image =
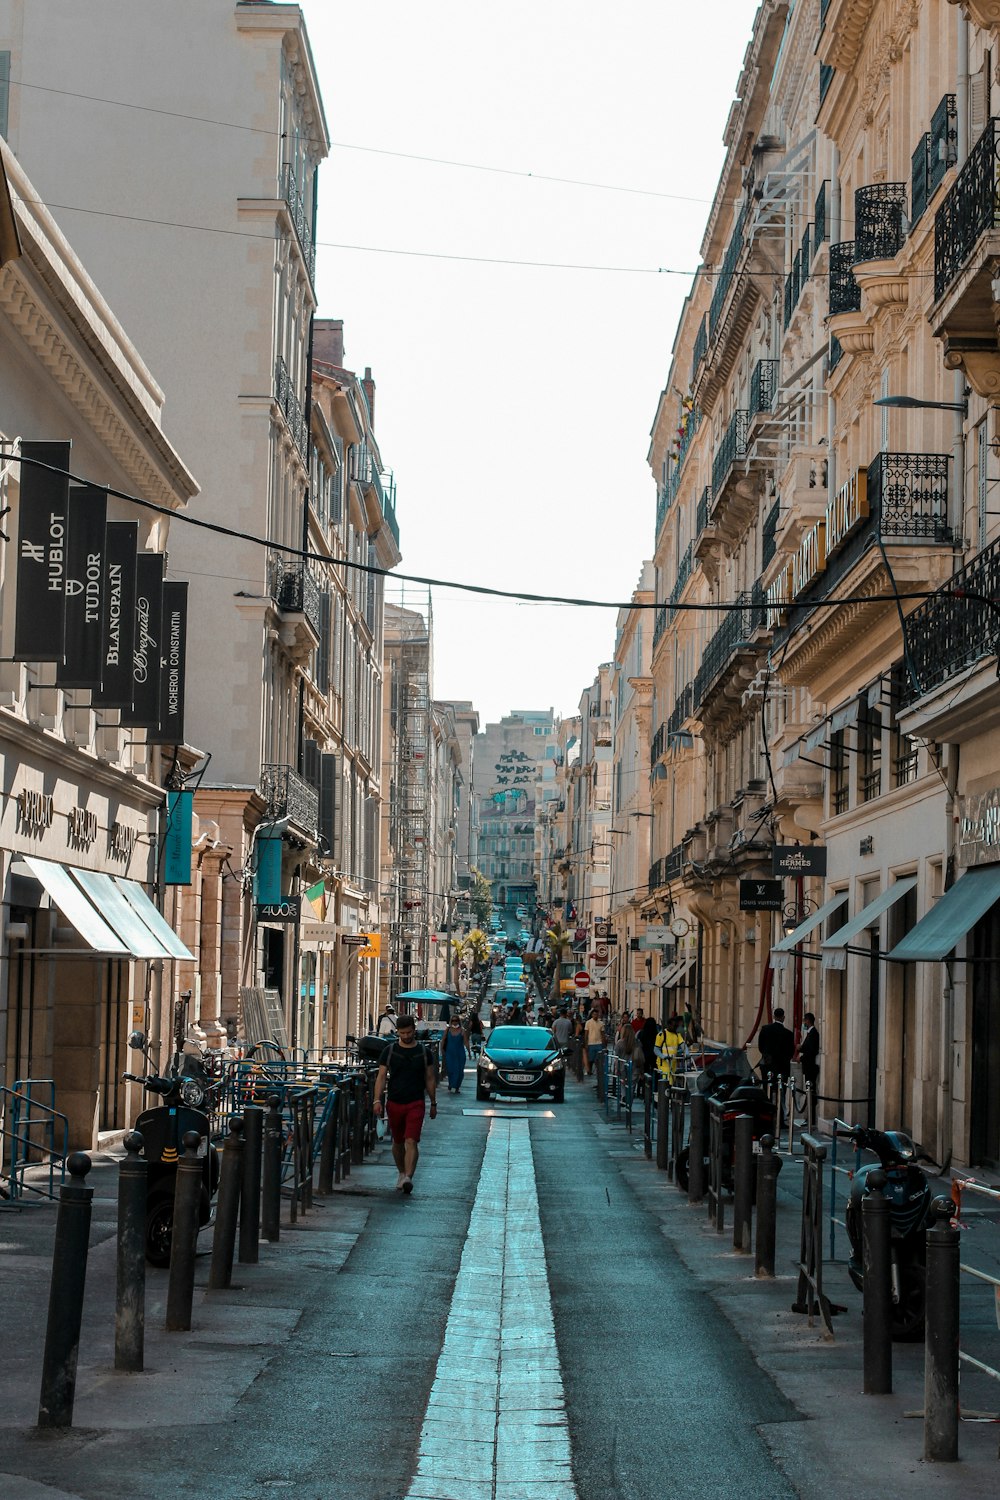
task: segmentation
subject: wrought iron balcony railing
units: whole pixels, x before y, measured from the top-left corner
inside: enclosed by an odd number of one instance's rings
[[[779,361],[769,359],[761,359],[755,364],[751,377],[748,415],[750,420],[760,413],[772,411],[778,383]]]
[[[957,102],[955,94],[944,94],[932,117],[929,136],[928,171],[929,194],[934,191],[950,167],[956,164],[958,148],[957,113]]]
[[[664,861],[660,859],[650,864],[648,876],[648,887],[650,892],[654,891],[664,883]]]
[[[321,636],[322,614],[321,589],[314,574],[305,563],[294,563],[279,554],[271,559],[269,570],[269,591],[279,610],[285,613],[302,613],[317,635]]]
[[[295,391],[284,359],[279,355],[276,360],[275,369],[275,396],[277,403],[283,414],[294,442],[304,462],[308,462],[309,436],[303,408]]]
[[[304,198],[291,163],[285,163],[282,169],[282,191],[284,199],[288,206],[311,281],[315,282],[315,247],[313,242],[312,227]]]
[[[716,279],[716,283],[709,309],[708,326],[708,336],[713,337],[722,313],[744,245],[744,231],[746,215],[745,205],[738,217],[728,244]]]
[[[901,682],[901,701],[904,706],[940,686],[979,661],[996,654],[1000,643],[1000,622],[996,602],[1000,595],[1000,543],[999,539],[983,549],[930,598],[918,605],[906,619],[907,659],[916,678],[916,682],[907,674]]]
[[[780,502],[776,500],[764,519],[762,527],[762,550],[761,567],[763,571],[774,556],[776,551],[776,535],[780,514]]]
[[[944,543],[951,541],[951,531],[948,522],[948,456],[943,454],[888,453],[882,452],[868,465],[867,476],[868,503],[883,539],[923,539]]]
[[[672,620],[676,613],[676,605],[691,575],[693,560],[694,543],[690,541],[678,564],[676,577],[670,593],[669,600],[668,619]]]
[[[858,188],[855,193],[855,263],[891,259],[897,254],[905,239],[906,186],[902,183],[877,183]]]
[[[693,684],[688,682],[677,697],[666,726],[668,737],[677,734],[685,720],[692,716],[693,710]]]
[[[926,208],[930,194],[929,173],[930,132],[924,132],[911,157],[911,227],[919,222]]]
[[[712,476],[713,499],[717,502],[730,471],[735,463],[746,456],[747,446],[748,414],[746,410],[741,409],[734,412],[713,461]]]
[[[828,213],[828,198],[829,182],[825,179],[821,184],[815,201],[814,216],[813,254],[817,251],[820,245],[826,241],[829,232]]]
[[[738,598],[735,606],[726,613],[721,624],[708,642],[693,683],[693,703],[695,710],[704,703],[710,691],[735,655],[742,649],[749,649],[755,627],[755,617],[758,612],[758,606],[751,607],[750,596],[743,592]]]
[[[996,184],[997,154],[1000,137],[997,118],[992,118],[980,136],[935,215],[935,299],[942,297],[965,266],[982,233],[1000,226],[1000,199]]]
[[[319,792],[306,781],[289,764],[262,764],[259,791],[266,804],[266,817],[271,818],[281,818],[286,816],[304,830],[314,833],[318,827],[319,805]]]
[[[651,744],[651,763],[654,765],[658,762],[664,753],[666,734],[666,725],[661,723],[653,737]]]
[[[685,853],[683,844],[677,844],[662,861],[663,867],[664,882],[680,878],[682,874],[685,862]]]
[[[667,623],[668,611],[666,605],[660,605],[655,612],[653,632],[653,644],[654,648],[658,643],[664,632]]]
[[[692,386],[696,378],[698,369],[707,352],[708,331],[706,318],[703,316],[694,341],[692,371]]]
[[[829,290],[829,308],[831,316],[849,312],[860,311],[861,303],[860,289],[851,269],[856,260],[854,240],[831,245],[830,251]]]

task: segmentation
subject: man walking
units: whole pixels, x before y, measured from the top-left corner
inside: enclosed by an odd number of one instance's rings
[[[759,1035],[760,1071],[766,1087],[770,1078],[779,1079],[783,1085],[789,1076],[794,1049],[794,1035],[784,1024],[785,1012],[780,1006],[773,1011],[773,1021],[762,1028]]]
[[[601,1052],[606,1040],[606,1035],[599,1010],[595,1007],[585,1025],[584,1032],[586,1047],[587,1072],[589,1076],[598,1064]]]
[[[817,1093],[818,1093],[820,1038],[813,1013],[807,1012],[803,1016],[804,1027],[800,1043],[799,1052],[803,1081],[807,1087],[807,1121],[810,1132],[815,1130]]]
[[[392,1153],[399,1174],[395,1189],[409,1195],[413,1190],[413,1178],[419,1156],[419,1144],[425,1112],[425,1092],[430,1098],[430,1119],[437,1118],[435,1069],[424,1048],[417,1044],[415,1020],[411,1015],[402,1014],[397,1017],[396,1039],[382,1052],[375,1084],[374,1110],[377,1117],[383,1114],[383,1098],[387,1093],[387,1113],[392,1142]]]

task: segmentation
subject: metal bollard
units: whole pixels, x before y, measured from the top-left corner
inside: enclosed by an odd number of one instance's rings
[[[892,1273],[891,1250],[891,1205],[882,1192],[888,1179],[882,1170],[869,1172],[866,1180],[869,1188],[862,1201],[863,1279],[863,1393],[868,1394],[888,1394],[892,1392]]]
[[[926,1299],[924,1409],[924,1459],[935,1462],[953,1462],[958,1461],[959,1381],[960,1231],[951,1224],[956,1206],[950,1197],[938,1197],[931,1206],[937,1223],[926,1233]]]
[[[644,1133],[643,1142],[644,1158],[651,1161],[653,1154],[653,1103],[652,1096],[653,1080],[651,1074],[647,1073],[643,1075],[643,1110],[644,1122],[643,1127]]]
[[[261,1205],[261,1174],[263,1139],[264,1111],[260,1106],[247,1106],[243,1116],[244,1131],[243,1174],[241,1186],[238,1259],[241,1264],[257,1264],[259,1256],[260,1211]]]
[[[348,1178],[351,1173],[352,1139],[354,1112],[353,1081],[349,1075],[343,1089],[343,1105],[340,1136],[340,1152],[339,1157],[340,1169],[338,1181]]]
[[[353,1124],[351,1165],[363,1165],[364,1153],[365,1123],[365,1081],[363,1075],[355,1075],[353,1082],[355,1108]]]
[[[659,1170],[666,1170],[668,1163],[668,1120],[669,1114],[666,1081],[661,1078],[657,1081],[656,1114],[657,1119],[656,1132],[656,1165]]]
[[[604,1103],[607,1095],[607,1078],[608,1052],[606,1048],[600,1051],[596,1063],[596,1097],[598,1103]]]
[[[215,1289],[225,1289],[231,1285],[243,1173],[244,1141],[243,1137],[244,1123],[242,1116],[236,1115],[230,1118],[229,1131],[223,1150],[208,1287]]]
[[[264,1122],[262,1176],[262,1214],[261,1231],[264,1239],[276,1243],[280,1236],[280,1206],[282,1150],[283,1142],[279,1095],[268,1095],[268,1111]]]
[[[691,1099],[690,1108],[689,1152],[689,1175],[688,1198],[690,1202],[700,1202],[704,1200],[706,1185],[705,1160],[708,1126],[708,1099],[702,1094],[694,1094]]]
[[[115,1335],[115,1369],[136,1373],[143,1369],[144,1357],[145,1265],[145,1225],[148,1169],[146,1161],[138,1156],[144,1142],[140,1133],[130,1132],[124,1136],[123,1144],[127,1154],[119,1166]]]
[[[755,1254],[755,1276],[773,1278],[775,1273],[776,1223],[776,1192],[777,1178],[782,1166],[782,1160],[774,1155],[774,1137],[768,1134],[760,1138],[760,1154],[756,1157],[757,1211]]]
[[[753,1121],[750,1115],[740,1115],[735,1121],[734,1213],[733,1248],[748,1254],[752,1249],[752,1227],[754,1172]]]
[[[198,1154],[201,1138],[197,1131],[186,1131],[182,1139],[184,1151],[179,1161],[176,1174],[165,1326],[166,1331],[189,1331],[191,1325],[200,1201],[203,1184],[203,1161]]]
[[[86,1186],[85,1178],[91,1167],[91,1159],[85,1153],[75,1152],[66,1161],[71,1180],[61,1186],[55,1236],[37,1426],[42,1428],[72,1426],[72,1420],[89,1242],[93,1189]]]
[[[332,1193],[336,1161],[337,1137],[337,1124],[339,1109],[339,1090],[332,1087],[327,1113],[327,1118],[321,1146],[317,1192],[323,1196]]]

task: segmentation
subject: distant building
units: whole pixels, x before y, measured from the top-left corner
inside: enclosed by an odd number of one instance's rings
[[[491,883],[494,905],[514,911],[523,905],[533,918],[537,900],[535,876],[536,816],[546,803],[555,799],[555,777],[558,742],[557,723],[553,710],[515,710],[496,723],[486,724],[474,743],[474,759],[480,822],[479,869]]]

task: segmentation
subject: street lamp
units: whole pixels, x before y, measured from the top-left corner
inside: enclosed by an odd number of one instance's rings
[[[968,415],[968,400],[964,399],[959,402],[952,402],[928,400],[905,395],[892,395],[874,399],[874,406],[907,409],[930,409],[956,411]]]
[[[797,899],[786,904],[782,909],[782,928],[785,936],[790,936],[803,921],[817,909],[817,903],[801,894]]]

